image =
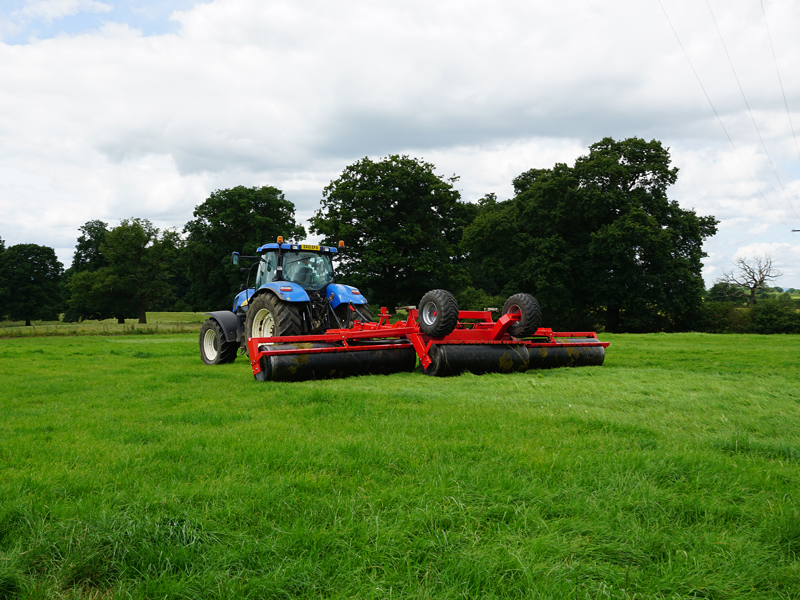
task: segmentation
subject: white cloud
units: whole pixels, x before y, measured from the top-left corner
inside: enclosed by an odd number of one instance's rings
[[[320,0],[301,3],[284,0],[218,0],[172,13],[178,32],[151,36],[124,22],[109,22],[91,31],[0,48],[0,236],[10,243],[28,241],[70,248],[81,224],[94,217],[112,222],[132,215],[150,218],[161,225],[182,225],[213,189],[238,185],[277,185],[307,218],[317,208],[323,186],[360,157],[405,153],[433,162],[440,174],[461,176],[457,186],[470,201],[492,192],[505,199],[512,194],[511,179],[529,168],[572,162],[603,136],[657,138],[669,146],[681,175],[671,194],[683,206],[721,219],[720,233],[707,244],[706,276],[726,266],[737,250],[753,242],[770,243],[791,228],[800,229],[800,161],[785,110],[759,6],[731,5],[717,16],[757,123],[787,193],[781,191],[755,132],[707,10],[691,0],[671,0],[663,2],[736,148],[730,146],[657,4],[569,0],[563,3],[450,1]],[[800,80],[789,76],[800,58],[800,43],[792,27],[800,18],[800,4],[777,0],[765,5],[795,127],[800,129]],[[25,4],[28,17],[53,20],[82,11],[111,9],[110,4],[87,0],[50,0]]]
[[[755,226],[749,229],[746,233],[753,235],[760,235],[766,233],[769,229],[770,225],[767,223],[760,223]]]

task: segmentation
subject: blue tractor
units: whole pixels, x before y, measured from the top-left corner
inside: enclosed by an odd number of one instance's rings
[[[232,310],[210,312],[201,329],[199,343],[201,358],[208,365],[222,364],[234,361],[240,348],[245,352],[248,338],[305,335],[323,333],[332,328],[342,329],[351,327],[354,321],[369,322],[373,319],[366,300],[357,288],[336,282],[333,260],[345,245],[339,241],[339,248],[314,245],[284,243],[281,236],[277,242],[265,244],[257,249],[258,256],[246,256],[233,252],[232,263],[238,265],[241,258],[253,261],[249,268],[242,268],[249,272],[257,265],[254,288],[247,286],[234,298]]]

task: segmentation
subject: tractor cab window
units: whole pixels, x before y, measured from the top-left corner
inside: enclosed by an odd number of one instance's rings
[[[256,289],[260,288],[261,286],[274,280],[277,266],[277,252],[274,251],[263,254],[258,268],[256,280]]]
[[[334,280],[333,268],[330,256],[317,254],[312,252],[299,251],[285,253],[283,257],[283,275],[284,279],[298,284],[306,290],[319,290]]]

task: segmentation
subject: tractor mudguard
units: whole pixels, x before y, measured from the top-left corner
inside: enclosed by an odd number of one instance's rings
[[[227,342],[236,342],[238,337],[239,331],[241,324],[239,317],[231,311],[215,311],[213,312],[204,313],[204,316],[208,316],[218,322],[223,331]]]
[[[342,303],[363,304],[367,304],[366,300],[356,287],[340,284],[328,284],[326,291],[326,296],[329,297],[333,296],[330,303],[331,308],[335,308]]]
[[[268,290],[273,293],[281,300],[287,302],[309,302],[310,299],[306,291],[298,284],[287,281],[275,281],[267,283],[260,287],[257,293],[260,294]],[[250,295],[252,299],[253,294]]]
[[[254,288],[250,288],[242,291],[236,295],[234,299],[232,311],[234,312],[241,306],[247,306],[248,300],[252,298],[255,292]]]

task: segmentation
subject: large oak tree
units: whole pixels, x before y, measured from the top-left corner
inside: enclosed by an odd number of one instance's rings
[[[113,284],[109,280],[110,275],[107,271],[99,276],[94,274],[98,270],[109,265],[100,248],[108,232],[108,224],[100,220],[92,220],[79,227],[81,234],[78,238],[72,264],[65,274],[62,286],[67,300],[64,317],[64,321],[77,322],[87,319],[96,319],[117,318],[119,323],[124,323],[124,319],[138,316],[136,309],[127,298],[118,294],[108,293]]]
[[[562,330],[603,327],[613,331],[643,331],[685,329],[697,319],[704,289],[701,276],[702,242],[717,231],[714,217],[701,217],[668,198],[667,189],[676,182],[678,169],[671,166],[669,151],[658,142],[632,138],[620,141],[606,138],[589,147],[590,153],[577,159],[574,165],[557,164],[551,169],[531,169],[514,180],[516,196],[507,202],[483,201],[478,216],[465,233],[465,245],[474,282],[489,293],[509,295],[521,291],[535,294],[542,304],[548,325]]]
[[[30,327],[32,320],[58,320],[63,304],[60,289],[60,280],[63,274],[63,266],[58,260],[53,248],[32,244],[18,244],[0,252],[0,315],[6,316],[13,320],[24,320],[26,325]]]
[[[254,253],[257,247],[269,242],[274,242],[279,234],[286,240],[301,240],[305,235],[305,229],[295,221],[295,207],[290,201],[286,200],[282,191],[272,186],[250,187],[239,186],[230,189],[218,190],[194,210],[194,219],[186,224],[184,231],[188,236],[185,252],[188,274],[191,284],[187,300],[197,310],[211,310],[230,308],[233,299],[243,281],[239,269],[231,265],[230,256],[234,251],[246,254]]]
[[[371,303],[392,307],[398,304],[416,304],[425,292],[434,288],[454,288],[464,284],[464,272],[457,263],[458,250],[464,227],[475,214],[475,207],[461,202],[459,192],[452,186],[457,178],[445,178],[436,174],[434,165],[406,156],[393,155],[381,160],[362,159],[345,168],[340,177],[330,183],[323,191],[322,206],[313,216],[311,231],[324,235],[324,243],[332,245],[343,239],[347,246],[339,268],[342,280],[362,288]]]
[[[98,268],[79,271],[73,274],[70,280],[70,306],[84,318],[106,318],[114,316],[123,324],[125,317],[137,315],[140,323],[146,323],[146,311],[155,304],[172,298],[175,290],[174,279],[179,266],[180,250],[183,243],[176,231],[168,230],[160,231],[148,219],[132,218],[122,220],[118,226],[104,232],[99,247]]]

